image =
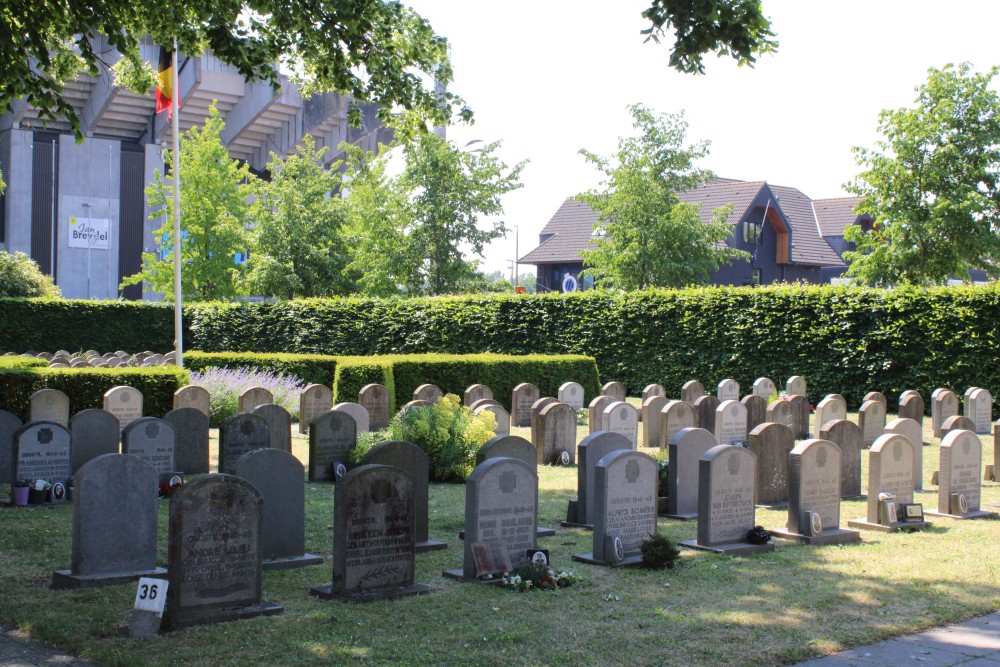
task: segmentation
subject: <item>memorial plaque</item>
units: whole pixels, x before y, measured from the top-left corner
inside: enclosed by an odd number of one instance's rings
[[[473,414],[477,415],[483,412],[489,412],[493,414],[496,422],[494,430],[494,434],[498,436],[503,435],[509,435],[510,429],[510,416],[506,409],[494,402],[490,404],[485,404],[473,409]]]
[[[668,399],[661,395],[652,395],[643,402],[641,414],[641,421],[643,422],[642,437],[642,447],[659,447],[661,439],[661,414],[668,401]]]
[[[669,462],[667,488],[667,517],[689,520],[697,518],[699,486],[699,461],[706,452],[717,445],[715,437],[708,431],[698,428],[686,428],[678,432],[669,443]]]
[[[412,397],[413,400],[425,400],[431,402],[432,404],[443,397],[444,393],[440,388],[432,384],[421,384],[414,391]]]
[[[272,403],[258,406],[252,409],[251,413],[259,416],[264,419],[268,430],[268,447],[291,453],[292,423],[292,416],[285,408],[280,405]]]
[[[625,402],[626,398],[626,391],[624,385],[621,383],[614,380],[603,385],[601,393],[603,395],[611,397],[613,400],[618,401]]]
[[[335,462],[347,464],[357,441],[356,421],[347,412],[331,410],[314,419],[309,428],[309,453],[308,476],[309,481],[334,481],[334,476],[330,465]]]
[[[922,433],[925,405],[922,397],[918,392],[911,390],[906,390],[900,395],[898,413],[898,417],[912,419],[920,425]]]
[[[753,384],[752,391],[752,395],[758,396],[762,398],[766,401],[777,394],[776,388],[774,383],[771,379],[764,377],[756,379]]]
[[[585,394],[582,385],[575,382],[566,382],[560,386],[557,396],[559,401],[565,403],[577,411],[583,409],[585,405]]]
[[[370,420],[368,412],[364,407],[356,403],[344,402],[334,405],[333,410],[346,412],[354,418],[358,434],[370,431]]]
[[[603,413],[606,408],[616,401],[613,398],[602,394],[594,398],[590,403],[588,407],[588,428],[590,435],[603,430]]]
[[[916,421],[906,418],[898,418],[886,425],[884,432],[901,435],[907,437],[913,447],[913,478],[915,490],[922,490],[923,461],[922,430],[920,426]]]
[[[602,426],[601,430],[609,432],[620,433],[630,440],[633,449],[637,448],[638,438],[638,412],[635,407],[628,403],[616,401],[606,407],[602,415]]]
[[[752,395],[747,395],[740,401],[747,410],[747,432],[751,431],[758,426],[766,421],[766,412],[768,401],[760,396]]]
[[[631,450],[632,446],[626,437],[619,433],[599,432],[584,438],[578,447],[579,460],[577,470],[577,513],[575,519],[567,521],[579,525],[590,525],[594,524],[595,490],[595,471],[598,462],[611,452],[619,450]]]
[[[981,511],[981,485],[982,447],[979,438],[970,430],[957,430],[947,433],[940,446],[940,461],[938,503],[937,514],[953,517],[970,518],[993,517],[994,513]],[[964,511],[956,512],[953,498],[957,494],[965,499]]]
[[[249,413],[239,413],[226,419],[219,431],[219,443],[218,466],[219,472],[229,474],[233,472],[237,460],[243,455],[254,450],[270,446],[268,425],[260,415]]]
[[[64,393],[56,389],[47,388],[35,392],[29,398],[29,421],[35,422],[44,421],[56,423],[66,428],[69,424],[70,410],[69,397]]]
[[[168,422],[173,426],[176,437],[176,442],[174,455],[176,470],[186,474],[201,474],[209,472],[209,417],[196,408],[185,407],[172,410],[164,416],[164,420]]]
[[[513,388],[512,392],[511,413],[512,425],[516,427],[526,427],[531,425],[531,407],[540,397],[539,389],[535,385],[528,383],[520,383]]]
[[[429,501],[429,461],[427,455],[420,447],[406,441],[389,441],[374,445],[361,459],[358,465],[375,465],[390,466],[406,472],[413,482],[413,497],[416,547],[417,552],[421,552],[447,548],[446,543],[439,541],[429,541],[428,507]],[[520,438],[516,438],[530,447],[534,455],[534,448]]]
[[[807,396],[807,384],[805,378],[798,376],[791,376],[786,383],[786,395],[796,395]]]
[[[784,425],[789,428],[792,433],[794,439],[795,429],[797,422],[795,411],[795,407],[793,403],[783,398],[779,398],[768,405],[766,412],[766,422],[771,423],[779,423]]]
[[[724,379],[718,384],[717,393],[717,397],[720,403],[729,400],[740,401],[740,386],[734,379]]]
[[[176,390],[173,396],[173,409],[192,408],[201,412],[207,417],[211,418],[211,395],[209,391],[203,387],[198,385],[187,385]]]
[[[197,624],[218,622],[284,611],[282,607],[262,601],[262,536],[263,502],[261,495],[249,482],[228,474],[205,475],[181,486],[170,499],[168,550],[169,576],[168,601],[163,620],[164,628],[171,629]]]
[[[71,463],[71,434],[67,429],[53,422],[29,422],[15,431],[12,437],[13,444],[11,480],[44,480],[50,483],[66,483],[72,474]]]
[[[19,417],[5,410],[0,410],[0,484],[10,484],[14,481],[11,477],[12,473],[13,447],[13,434],[23,425]]]
[[[695,400],[694,407],[697,418],[696,426],[714,433],[716,412],[721,402],[718,398],[712,395],[705,395]]]
[[[144,417],[130,423],[124,430],[122,434],[122,453],[134,456],[150,465],[158,475],[176,472],[175,457],[176,435],[171,424],[162,419],[151,417]]]
[[[975,425],[975,432],[978,434],[989,434],[992,430],[992,397],[990,392],[985,389],[978,388],[971,392],[965,404],[965,416],[969,418]]]
[[[822,439],[820,434],[825,425],[830,422],[847,418],[847,406],[845,401],[839,396],[828,395],[816,406],[815,417],[814,431],[816,439]]]
[[[789,456],[795,445],[794,435],[790,428],[781,423],[767,422],[754,429],[749,435],[749,449],[755,455],[757,503],[763,505],[780,505],[788,502]]]
[[[940,438],[943,434],[941,428],[945,420],[950,417],[958,414],[958,398],[954,393],[946,389],[937,389],[932,396],[931,404],[932,418],[932,427],[934,436]]]
[[[699,381],[693,380],[689,380],[682,386],[681,393],[681,400],[691,405],[693,405],[696,400],[705,394],[704,386]]]
[[[102,455],[119,452],[120,431],[117,419],[110,413],[100,409],[88,409],[71,416],[69,428],[72,436],[72,469],[74,475],[88,461]],[[4,431],[0,426],[0,432]]]
[[[560,460],[564,452],[569,454],[569,463],[574,464],[576,457],[576,413],[570,407],[565,404],[555,401],[542,408],[539,414],[538,452],[539,458],[538,464],[550,464]]]
[[[716,410],[715,433],[718,444],[731,444],[744,445],[747,441],[747,409],[737,400],[728,400],[722,402]]]
[[[371,430],[379,430],[387,427],[391,416],[389,392],[386,387],[380,384],[368,384],[361,389],[358,396],[358,404],[362,405],[369,412],[369,426]]]
[[[114,415],[118,420],[120,428],[123,432],[127,425],[143,416],[143,395],[139,390],[128,386],[116,386],[106,392],[103,397],[103,409]]]
[[[314,383],[308,385],[301,393],[299,399],[299,416],[298,429],[300,434],[307,434],[310,422],[321,414],[333,408],[333,399],[332,390],[324,385]],[[388,409],[387,404],[385,408],[386,422],[388,419]]]
[[[862,440],[863,446],[870,446],[884,432],[886,415],[882,404],[877,401],[869,400],[862,404],[858,414],[858,422],[862,432]]]
[[[660,440],[659,445],[661,450],[667,450],[670,443],[677,433],[686,428],[694,428],[698,425],[694,408],[685,401],[669,401],[661,410]]]
[[[239,413],[250,413],[255,408],[262,405],[270,404],[274,402],[273,394],[266,388],[259,386],[255,386],[246,389],[241,392],[239,396]]]
[[[466,389],[463,396],[463,403],[466,407],[470,407],[475,401],[483,399],[490,399],[494,398],[494,392],[489,386],[482,384],[473,384]]]
[[[821,439],[831,441],[841,449],[841,498],[855,498],[861,496],[861,461],[862,451],[860,427],[845,419],[827,422],[821,431]]]

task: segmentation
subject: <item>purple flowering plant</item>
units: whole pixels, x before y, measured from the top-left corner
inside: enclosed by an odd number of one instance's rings
[[[270,391],[274,398],[274,403],[282,406],[291,413],[293,421],[298,420],[299,396],[306,386],[305,381],[293,375],[253,369],[246,367],[231,368],[225,367],[211,367],[191,373],[191,383],[204,387],[210,393],[211,427],[219,427],[229,417],[239,413],[239,396],[242,391],[254,386],[264,387]]]

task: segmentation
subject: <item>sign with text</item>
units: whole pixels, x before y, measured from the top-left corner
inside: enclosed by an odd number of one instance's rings
[[[110,249],[110,219],[84,218],[70,216],[69,221],[69,230],[68,239],[70,248]]]
[[[168,584],[167,580],[152,578],[142,577],[139,581],[137,592],[133,609],[151,612],[158,616],[162,616],[164,609]]]

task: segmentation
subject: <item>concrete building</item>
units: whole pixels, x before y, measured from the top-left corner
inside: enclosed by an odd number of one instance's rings
[[[172,145],[171,129],[166,113],[155,114],[155,94],[139,95],[115,86],[110,72],[93,77],[84,74],[66,86],[64,94],[78,114],[86,140],[77,144],[67,121],[43,123],[36,110],[22,100],[0,118],[0,169],[9,187],[0,198],[0,247],[12,252],[21,251],[33,258],[55,281],[66,298],[119,298],[119,280],[140,270],[142,252],[157,252],[152,232],[162,226],[163,218],[151,219],[144,191],[156,171],[164,172],[163,148]],[[281,91],[274,91],[268,83],[252,83],[210,54],[191,56],[179,54],[180,132],[204,123],[213,100],[226,124],[222,138],[232,157],[247,162],[256,173],[263,173],[271,152],[287,157],[306,133],[313,135],[318,146],[329,146],[328,161],[339,159],[337,145],[343,140],[372,150],[392,136],[377,118],[375,105],[363,105],[364,127],[350,128],[346,119],[351,99],[330,93],[304,99],[283,76]],[[159,61],[160,47],[148,41],[141,46],[144,59],[154,65]],[[124,299],[143,298],[139,285],[123,290]],[[117,59],[112,48],[105,43],[105,57],[111,64]],[[90,227],[92,234],[79,234],[80,227]]]

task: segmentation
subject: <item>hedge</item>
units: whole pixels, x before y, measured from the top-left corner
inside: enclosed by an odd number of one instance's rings
[[[200,371],[210,367],[232,368],[247,367],[262,371],[268,371],[276,374],[293,375],[307,382],[331,386],[333,382],[338,358],[330,355],[269,353],[249,353],[245,352],[209,353],[196,351],[184,352],[184,367],[193,371]]]

